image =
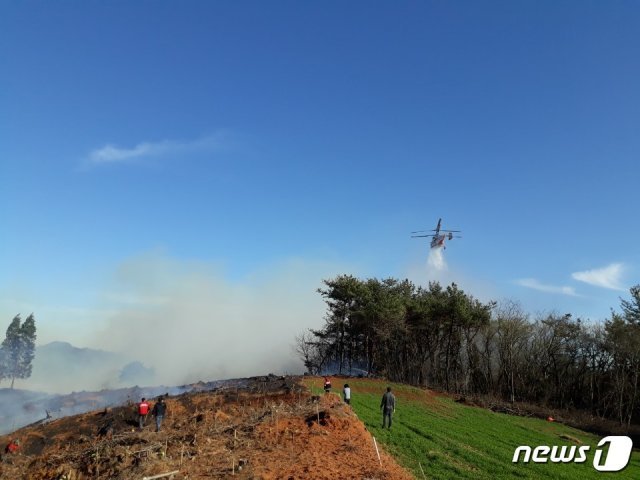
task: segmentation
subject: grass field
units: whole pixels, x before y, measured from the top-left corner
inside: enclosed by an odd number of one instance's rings
[[[491,412],[485,409],[458,404],[451,399],[431,392],[403,385],[390,384],[397,400],[392,430],[381,428],[380,400],[387,384],[378,381],[362,379],[348,379],[352,392],[352,407],[371,433],[398,461],[418,478],[451,479],[583,479],[587,478],[640,479],[640,452],[634,451],[629,465],[620,472],[610,473],[598,472],[592,467],[595,448],[600,438],[593,435],[558,423]],[[575,440],[591,446],[585,463],[512,463],[515,447],[522,445],[536,446],[543,445],[578,445]],[[321,391],[321,379],[306,379],[307,384],[316,393]],[[344,382],[334,378],[334,392],[339,393]],[[563,434],[571,439],[562,439]],[[424,470],[424,478],[419,466]]]

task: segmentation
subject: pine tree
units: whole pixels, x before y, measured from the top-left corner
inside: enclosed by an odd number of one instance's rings
[[[5,351],[1,344],[0,346],[0,382],[6,378],[7,378],[7,369],[5,363]]]
[[[35,354],[36,327],[33,312],[23,323],[20,330],[21,344],[20,355],[19,374],[18,378],[30,378],[32,371],[32,364]]]
[[[0,378],[11,378],[11,388],[14,388],[14,383],[16,378],[22,379],[30,377],[32,369],[32,363],[35,353],[35,347],[36,329],[34,317],[32,313],[21,325],[20,314],[16,315],[7,329],[5,338],[0,348]]]
[[[14,382],[15,379],[19,370],[20,356],[21,334],[20,336],[21,325],[20,314],[16,315],[7,329],[5,339],[2,343],[3,359],[2,365],[3,375],[6,378],[11,378],[11,388],[13,388]]]
[[[630,301],[621,299],[621,306],[625,317],[628,322],[640,326],[640,283],[631,288],[630,291],[632,298]]]

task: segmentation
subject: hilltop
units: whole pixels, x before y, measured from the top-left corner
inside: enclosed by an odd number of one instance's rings
[[[293,479],[444,479],[573,479],[596,478],[600,475],[592,466],[593,454],[600,437],[558,422],[550,422],[528,415],[508,415],[470,404],[468,400],[437,392],[399,384],[390,384],[399,402],[392,430],[380,429],[379,397],[388,384],[382,380],[334,377],[334,390],[347,381],[352,389],[352,405],[347,407],[336,394],[321,394],[322,379],[315,377],[283,377],[269,376],[196,384],[171,390],[167,403],[169,412],[161,432],[156,433],[150,424],[138,432],[133,402],[26,427],[0,439],[0,446],[17,437],[22,441],[21,453],[1,463],[0,478],[38,480],[136,479],[174,472],[174,480],[198,478]],[[518,445],[590,446],[588,461],[584,463],[513,464],[512,455]],[[627,469],[608,475],[614,479],[638,478],[640,471],[640,453],[634,451]],[[380,460],[376,454],[374,437],[380,452]]]
[[[245,380],[239,379],[207,382],[201,382],[174,387],[163,386],[147,387],[131,387],[115,389],[105,389],[98,391],[83,391],[62,395],[52,395],[47,393],[13,389],[0,389],[0,435],[30,424],[43,422],[48,419],[57,419],[102,408],[115,406],[138,399],[144,396],[150,398],[165,393],[172,395],[195,391],[210,390],[224,386],[228,388],[241,386]]]
[[[377,456],[371,435],[349,407],[344,405],[336,395],[312,396],[300,383],[297,377],[266,376],[253,378],[235,386],[226,386],[207,391],[185,393],[168,398],[168,414],[161,432],[156,433],[150,424],[138,432],[133,404],[60,419],[48,423],[26,427],[0,439],[3,446],[12,438],[19,438],[22,444],[20,455],[10,456],[1,465],[0,478],[39,480],[135,479],[176,471],[175,479],[228,477],[266,479],[346,478],[361,479],[411,479],[411,475],[403,469],[380,447],[380,462]]]

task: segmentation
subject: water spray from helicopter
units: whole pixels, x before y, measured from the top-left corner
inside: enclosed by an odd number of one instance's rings
[[[412,238],[431,238],[429,255],[427,261],[428,270],[432,271],[441,272],[447,270],[447,265],[443,254],[443,250],[446,249],[445,242],[454,238],[461,238],[460,230],[451,230],[441,229],[442,218],[440,218],[435,229],[429,230],[416,231],[412,232]]]
[[[444,257],[442,248],[432,248],[429,252],[427,260],[427,266],[430,271],[435,271],[439,272],[446,271],[448,268],[446,261]]]

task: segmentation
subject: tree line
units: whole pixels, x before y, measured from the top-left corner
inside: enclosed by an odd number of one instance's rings
[[[13,390],[15,379],[24,379],[31,376],[32,368],[32,364],[35,354],[35,350],[36,328],[34,314],[29,315],[22,323],[19,313],[13,319],[6,331],[6,336],[0,347],[0,382],[4,379],[11,379],[11,387]]]
[[[640,418],[640,284],[630,289],[631,299],[621,299],[620,312],[612,311],[611,318],[599,323],[586,322],[569,314],[547,314],[532,318],[514,301],[482,303],[462,290],[454,283],[445,287],[434,281],[425,289],[407,280],[387,279],[358,279],[348,274],[323,281],[324,287],[318,290],[327,304],[324,327],[318,330],[310,330],[296,337],[296,350],[310,372],[360,373],[385,377],[391,380],[462,394],[490,394],[512,402],[523,401],[556,407],[588,409],[595,415],[629,425]]]

